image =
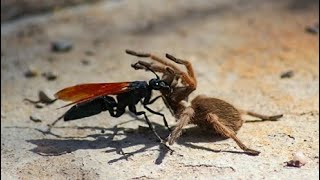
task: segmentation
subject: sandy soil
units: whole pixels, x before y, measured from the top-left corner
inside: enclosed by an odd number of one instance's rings
[[[206,1],[133,1],[104,1],[100,3],[59,10],[51,13],[9,22],[1,25],[1,177],[7,179],[214,179],[317,179],[319,175],[319,36],[305,32],[305,27],[319,22],[319,1],[299,1],[295,0],[275,1],[244,0]],[[197,89],[192,95],[202,94],[223,99],[240,108],[267,114],[283,113],[284,117],[278,121],[267,121],[263,122],[251,117],[243,117],[247,121],[238,133],[238,137],[248,146],[261,152],[260,156],[247,156],[231,139],[223,140],[192,126],[186,129],[181,138],[171,147],[176,151],[172,155],[156,142],[143,119],[138,119],[130,114],[126,114],[116,119],[111,117],[106,113],[72,122],[59,122],[49,135],[44,133],[48,125],[68,109],[56,109],[66,103],[58,101],[43,108],[36,108],[33,104],[22,102],[24,98],[37,99],[38,90],[47,89],[55,92],[65,87],[86,82],[114,82],[140,80],[148,80],[154,75],[141,71],[135,71],[129,65],[139,59],[124,54],[126,48],[154,53],[162,57],[166,52],[193,62],[199,83]],[[74,43],[71,51],[63,53],[51,52],[50,43],[61,38]],[[307,164],[301,168],[287,167],[285,162],[291,160],[292,154],[299,151],[303,152],[307,158]],[[166,115],[171,126],[175,125],[175,120],[160,101],[151,106]],[[161,135],[166,136],[167,132],[162,124],[161,118],[148,114]],[[25,77],[24,73],[32,67],[41,74],[31,78]],[[49,72],[57,73],[57,79],[49,81],[40,73]],[[281,73],[293,70],[293,77],[280,79]],[[30,120],[29,115],[38,115],[42,121],[37,123]]]

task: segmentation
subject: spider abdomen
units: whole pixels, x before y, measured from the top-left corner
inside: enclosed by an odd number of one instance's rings
[[[196,97],[196,98],[192,100],[191,105],[195,112],[194,117],[193,115],[192,123],[197,125],[201,127],[206,127],[206,128],[210,127],[214,129],[214,127],[211,123],[211,122],[207,120],[207,116],[209,113],[217,115],[221,123],[235,131],[238,131],[241,127],[244,121],[243,121],[239,112],[235,107],[228,103],[222,100],[215,98],[207,97],[203,95],[200,95]]]

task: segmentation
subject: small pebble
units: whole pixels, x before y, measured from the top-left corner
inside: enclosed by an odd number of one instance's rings
[[[39,109],[44,107],[45,105],[45,104],[38,102],[40,103],[36,103],[35,106],[36,108],[40,108]]]
[[[283,72],[280,77],[283,79],[284,78],[289,78],[293,77],[294,73],[292,70],[288,70],[290,71]]]
[[[37,76],[39,73],[36,69],[30,68],[24,73],[25,77],[30,78]]]
[[[38,93],[39,100],[33,100],[26,98],[23,100],[29,102],[35,105],[36,108],[43,108],[43,107],[56,101],[57,100],[54,96],[54,95],[50,90],[46,89],[42,90],[41,89]]]
[[[295,137],[291,135],[288,134],[287,136],[292,139],[295,140]]]
[[[54,93],[48,89],[43,89],[45,90],[41,90],[38,92],[39,100],[40,102],[47,103],[51,103],[57,99],[54,97]]]
[[[70,51],[73,47],[73,45],[71,41],[63,40],[57,40],[59,41],[55,41],[51,43],[51,50],[54,52],[66,52]]]
[[[35,114],[30,116],[30,120],[32,120],[32,121],[37,123],[42,122],[41,118],[37,115]]]
[[[307,159],[305,155],[304,156],[303,152],[300,151],[293,154],[293,160],[299,161],[304,164],[308,163],[307,162]]]
[[[293,154],[292,160],[291,160],[287,162],[287,166],[294,167],[299,167],[299,168],[303,166],[307,163],[307,157],[301,152],[297,152]]]
[[[95,52],[91,50],[87,50],[86,52],[85,50],[85,54],[89,56],[93,56],[95,53]]]
[[[305,30],[307,31],[305,32],[309,32],[308,33],[316,35],[319,34],[319,23],[316,24],[312,25],[314,26],[307,26]]]
[[[86,59],[85,59],[80,62],[84,65],[89,65],[90,63],[90,61]]]
[[[56,79],[57,79],[57,74],[52,72],[44,72],[46,73],[42,73],[42,76],[46,78],[48,81],[52,81]]]

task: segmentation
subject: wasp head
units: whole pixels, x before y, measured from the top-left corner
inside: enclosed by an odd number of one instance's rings
[[[150,85],[151,89],[156,90],[163,90],[168,91],[170,90],[170,86],[164,81],[157,78],[153,78],[155,79],[151,79],[149,82],[149,87]]]

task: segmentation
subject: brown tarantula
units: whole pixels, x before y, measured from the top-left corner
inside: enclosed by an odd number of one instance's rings
[[[229,138],[232,138],[244,152],[250,155],[258,155],[260,152],[249,148],[242,143],[240,139],[237,138],[236,133],[240,128],[244,121],[241,117],[241,114],[245,114],[265,120],[275,120],[282,117],[282,115],[268,116],[255,113],[249,111],[239,110],[230,104],[222,100],[216,98],[208,97],[204,95],[199,95],[192,100],[190,106],[185,105],[189,95],[197,88],[197,81],[191,63],[185,60],[178,59],[171,55],[166,54],[167,58],[177,64],[185,65],[187,73],[182,71],[174,64],[152,54],[146,53],[140,53],[130,50],[126,50],[126,53],[138,57],[149,58],[159,63],[158,64],[139,61],[131,66],[137,69],[151,70],[163,73],[162,80],[171,85],[171,91],[161,91],[162,97],[166,105],[171,111],[171,113],[179,120],[176,126],[167,139],[171,146],[181,134],[183,127],[190,123],[195,124],[203,128],[210,129],[216,133]],[[181,85],[177,82],[181,79]]]

